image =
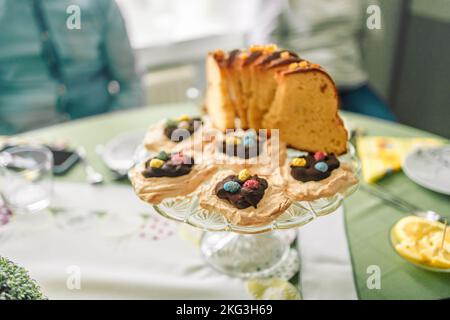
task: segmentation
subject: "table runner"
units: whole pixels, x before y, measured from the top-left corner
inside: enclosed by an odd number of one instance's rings
[[[400,219],[405,216],[405,213],[385,205],[381,200],[368,196],[363,190],[359,190],[345,202],[345,218],[352,257],[358,294],[361,299],[441,299],[450,297],[450,273],[436,273],[421,269],[407,262],[396,254],[390,244],[389,238],[390,228]],[[446,196],[429,191],[411,183],[402,183],[396,176],[383,180],[383,187],[415,204],[421,207],[430,209],[450,217],[450,199]],[[367,285],[367,280],[373,272],[372,266],[379,268],[381,289],[375,288]]]

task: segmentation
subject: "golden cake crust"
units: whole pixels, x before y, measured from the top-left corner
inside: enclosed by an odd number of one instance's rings
[[[219,130],[224,131],[229,128],[235,128],[235,115],[236,117],[235,109],[231,101],[230,92],[232,85],[227,74],[228,71],[222,66],[224,59],[223,52],[222,54],[217,52],[208,54],[206,62],[207,86],[205,105],[206,109],[211,118],[213,125]]]

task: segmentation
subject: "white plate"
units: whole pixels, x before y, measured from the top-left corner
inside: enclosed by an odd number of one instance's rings
[[[127,132],[117,136],[112,139],[102,148],[101,152],[101,156],[106,165],[112,170],[116,171],[120,173],[126,173],[134,164],[134,156],[136,148],[141,144],[146,131],[140,130],[138,131]]]
[[[424,187],[433,191],[445,194],[450,196],[450,144],[438,147],[417,149],[408,154],[403,164],[402,168],[404,172],[411,180]]]

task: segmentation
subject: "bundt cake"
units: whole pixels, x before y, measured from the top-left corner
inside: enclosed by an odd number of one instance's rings
[[[206,64],[207,80],[207,90],[205,104],[213,125],[219,130],[224,131],[228,128],[235,128],[235,119],[236,115],[234,107],[231,104],[231,82],[226,74],[228,68],[223,64],[226,62],[224,54],[220,51],[215,51],[217,52],[208,55]]]
[[[221,130],[231,129],[236,127],[235,117],[240,118],[240,127],[244,129],[280,129],[280,139],[295,149],[309,152],[322,151],[339,155],[346,153],[347,139],[347,133],[338,114],[339,101],[336,88],[332,79],[320,66],[301,59],[296,53],[286,50],[280,50],[274,45],[266,46],[253,46],[246,50],[233,50],[228,53],[218,50],[208,55],[207,62],[207,81],[206,108],[215,127]]]

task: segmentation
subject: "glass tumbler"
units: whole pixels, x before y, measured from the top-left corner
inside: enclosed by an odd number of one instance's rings
[[[13,212],[24,213],[37,212],[47,207],[50,203],[52,192],[52,178],[53,156],[51,152],[48,148],[41,146],[20,146],[9,148],[0,153],[0,189],[1,195],[6,204],[11,208]]]

